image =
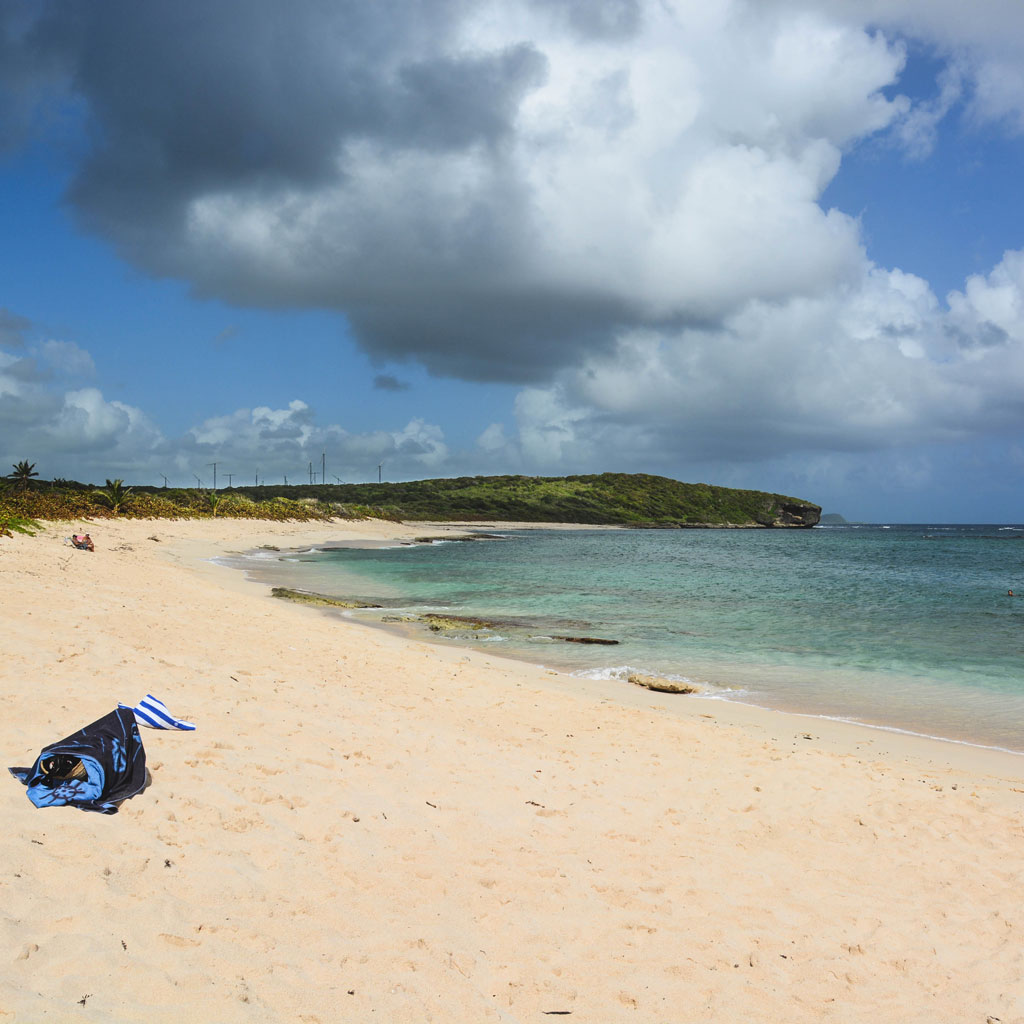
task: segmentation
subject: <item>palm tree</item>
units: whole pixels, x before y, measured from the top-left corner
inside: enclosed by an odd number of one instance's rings
[[[28,488],[32,477],[39,476],[35,469],[35,463],[30,464],[27,460],[23,460],[13,465],[14,472],[8,474],[9,478],[15,481],[19,492]]]
[[[132,491],[132,487],[124,488],[122,479],[112,480],[106,478],[106,488],[94,491],[94,495],[103,504],[108,506],[115,515],[122,509]]]

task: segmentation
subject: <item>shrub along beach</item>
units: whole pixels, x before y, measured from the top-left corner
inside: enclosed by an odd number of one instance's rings
[[[437,646],[339,619],[337,610],[274,599],[270,589],[210,560],[230,552],[341,543],[392,543],[423,536],[424,524],[340,517],[322,504],[270,501],[278,518],[237,518],[196,507],[193,517],[158,519],[131,505],[50,517],[24,496],[45,494],[46,487],[4,495],[6,521],[40,519],[39,530],[0,538],[1,739],[8,765],[30,765],[42,747],[149,693],[198,727],[192,732],[142,730],[151,784],[112,816],[33,806],[14,778],[4,790],[2,937],[8,955],[0,975],[0,1012],[11,1020],[180,1021],[535,1021],[557,1013],[583,1021],[755,1020],[760,1021],[1024,1021],[1024,927],[1017,899],[1024,876],[1024,760],[1019,756],[568,675],[472,650]],[[76,550],[63,541],[86,517],[96,552]],[[459,526],[434,523],[430,535],[459,536]]]

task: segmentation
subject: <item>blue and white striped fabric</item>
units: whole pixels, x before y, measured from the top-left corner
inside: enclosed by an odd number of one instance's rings
[[[148,694],[144,699],[131,708],[139,724],[158,729],[196,730],[195,724],[176,718],[169,713],[163,702]],[[130,706],[119,703],[119,707],[127,708]]]

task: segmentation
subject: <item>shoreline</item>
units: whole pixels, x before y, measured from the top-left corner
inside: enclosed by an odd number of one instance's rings
[[[861,1022],[880,1012],[914,1024],[993,1017],[1024,1022],[1022,930],[1014,896],[1024,871],[1024,773],[1019,756],[721,701],[695,703],[620,683],[581,679],[485,652],[407,639],[281,601],[210,558],[268,543],[291,548],[346,539],[388,541],[424,534],[423,524],[361,523],[298,524],[206,520],[105,522],[94,527],[95,554],[64,547],[68,523],[0,541],[2,668],[0,735],[8,764],[30,764],[41,746],[148,692],[199,727],[195,733],[142,732],[153,782],[110,818],[66,808],[35,809],[12,778],[5,788],[1,933],[12,953],[0,970],[0,1019],[78,1018],[99,1021],[257,1020],[528,1021],[556,1011],[592,1021],[723,1019]]]
[[[852,716],[806,709],[781,699],[773,704],[768,696],[762,703],[752,698],[741,685],[738,689],[697,681],[698,692],[684,696],[690,700],[715,704],[741,705],[769,714],[787,715],[816,722],[827,722],[920,740],[954,745],[1019,758],[1024,757],[1024,750],[975,739],[925,732],[897,722],[861,720]],[[448,538],[438,536],[373,540],[354,539],[317,545],[316,549],[384,547],[448,540],[474,541],[481,532],[495,533],[525,530],[622,530],[619,526],[594,527],[583,524],[547,524],[504,522],[491,525],[471,522],[447,523],[402,523],[403,530],[421,525],[453,535]],[[635,688],[622,673],[659,674],[644,665],[628,665],[616,674],[600,675],[601,669],[576,669],[569,658],[543,659],[520,646],[510,650],[486,652],[491,656],[537,667],[578,680],[580,693],[585,693],[588,685],[598,682],[608,683],[601,690],[602,699],[620,699]],[[350,615],[359,608],[337,610],[322,608],[320,612],[339,622],[364,626],[413,642],[426,642],[437,646],[481,653],[481,645],[470,637],[430,632],[425,622],[412,619],[400,621]],[[299,585],[285,572],[276,579],[273,567],[265,569],[224,558],[219,564],[242,572],[250,582],[266,587]],[[311,550],[308,546],[279,550],[284,555]],[[350,600],[351,594],[337,594],[332,597]],[[616,670],[609,666],[603,670],[611,673]],[[679,681],[691,682],[688,678],[680,676]],[[684,699],[681,695],[668,700]]]

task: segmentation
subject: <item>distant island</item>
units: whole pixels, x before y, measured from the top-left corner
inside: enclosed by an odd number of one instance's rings
[[[820,525],[847,525],[848,521],[840,513],[823,513],[820,518]]]
[[[129,487],[121,480],[107,480],[105,489],[69,480],[41,481],[29,478],[0,486],[0,526],[36,520],[63,521],[78,518],[197,518],[214,517],[283,520],[322,520],[371,517],[411,521],[536,522],[623,526],[650,529],[714,528],[809,528],[819,523],[822,508],[814,503],[780,494],[682,482],[657,475],[608,473],[562,477],[500,476],[445,478],[399,483],[324,484],[180,489],[137,485]]]

